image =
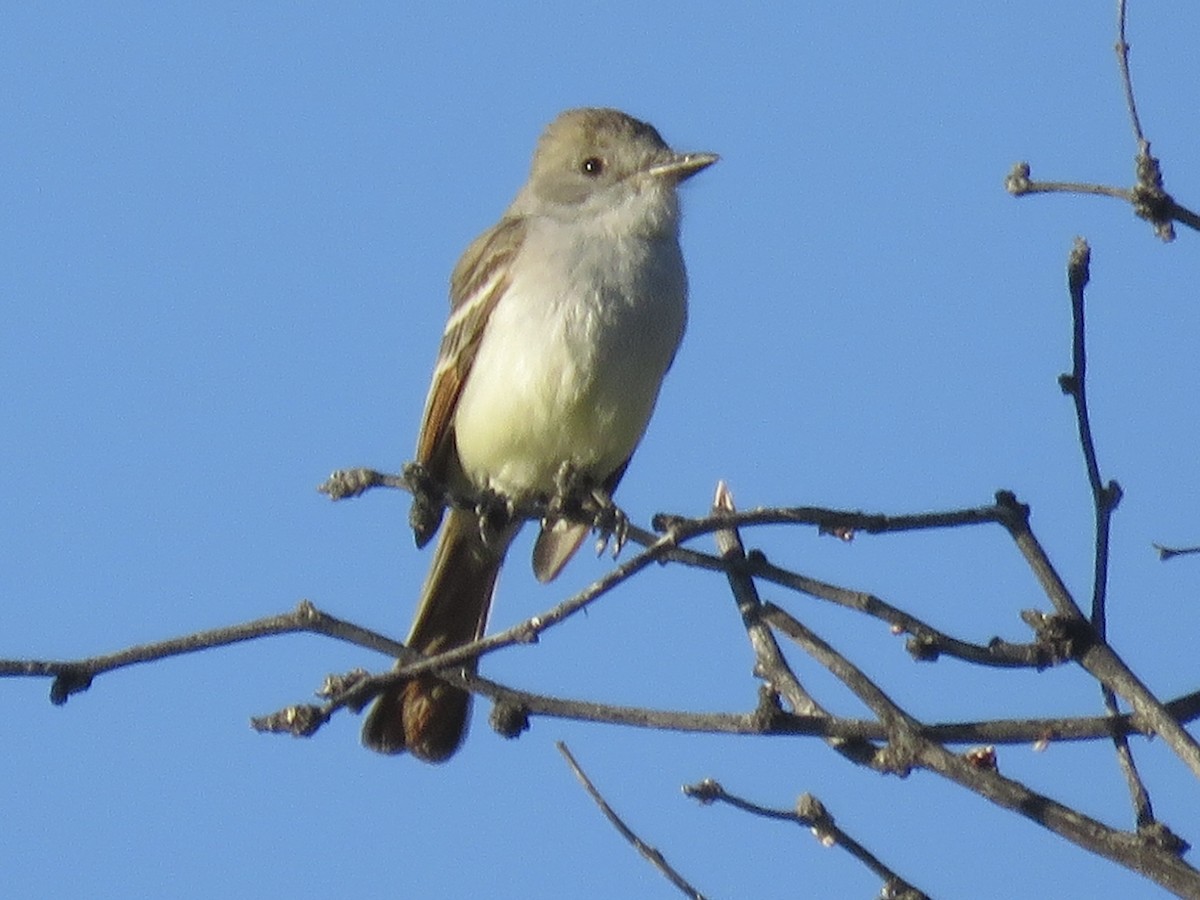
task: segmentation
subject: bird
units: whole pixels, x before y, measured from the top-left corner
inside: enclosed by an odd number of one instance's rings
[[[440,527],[440,535],[405,646],[428,656],[474,641],[484,633],[500,568],[523,520],[503,512],[524,503],[559,497],[567,490],[589,492],[607,505],[644,433],[684,333],[687,316],[687,276],[681,249],[678,185],[718,160],[714,153],[676,153],[652,125],[611,108],[580,108],[563,111],[545,128],[536,145],[528,179],[497,223],[469,244],[449,279],[451,304],[418,435],[415,460],[419,471],[445,490],[504,501],[472,509],[451,505],[443,523],[440,507],[431,517],[412,516],[419,547]],[[385,755],[406,752],[426,762],[444,762],[456,752],[465,737],[471,705],[470,693],[427,673],[385,689],[375,700],[363,726],[362,744]],[[547,515],[533,549],[533,569],[540,582],[553,580],[577,549],[591,526],[572,517]],[[462,668],[474,673],[474,660]]]

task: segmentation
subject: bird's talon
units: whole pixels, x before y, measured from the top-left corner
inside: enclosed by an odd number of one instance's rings
[[[598,555],[612,543],[612,554],[614,559],[618,556],[628,538],[629,522],[625,513],[614,504],[610,496],[605,492],[598,489],[593,491],[588,499],[589,508],[594,511],[592,527],[601,536],[598,545]]]
[[[489,488],[485,488],[479,495],[474,508],[481,538],[485,545],[491,546],[495,538],[511,521],[515,513],[515,505],[511,499]]]

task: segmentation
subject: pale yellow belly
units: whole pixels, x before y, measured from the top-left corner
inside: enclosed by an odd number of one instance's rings
[[[521,298],[507,297],[496,308],[459,401],[455,417],[456,447],[464,471],[476,487],[488,487],[511,497],[553,493],[556,476],[564,462],[600,481],[626,461],[640,440],[652,412],[661,381],[677,347],[683,325],[682,297],[675,303],[630,310],[616,316],[601,312],[603,299],[596,297],[589,303],[571,302],[568,307],[522,302]]]

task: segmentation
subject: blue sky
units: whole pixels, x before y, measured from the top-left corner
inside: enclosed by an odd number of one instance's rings
[[[458,254],[512,199],[541,126],[566,106],[614,105],[653,122],[676,148],[720,152],[723,161],[686,185],[684,243],[692,284],[690,330],[618,500],[639,523],[661,510],[701,514],[724,478],[741,505],[819,504],[896,513],[984,504],[1003,486],[1033,506],[1033,524],[1080,600],[1089,594],[1092,513],[1069,405],[1054,380],[1070,363],[1064,260],[1077,233],[1094,247],[1089,301],[1092,411],[1103,471],[1127,490],[1114,525],[1110,637],[1137,672],[1165,698],[1195,688],[1196,562],[1158,563],[1149,544],[1197,542],[1197,235],[1165,247],[1120,203],[1092,198],[1009,198],[1001,185],[1012,162],[1028,158],[1037,177],[1127,183],[1134,151],[1117,80],[1109,4],[1003,4],[767,4],[735,16],[727,4],[429,5],[162,4],[10,6],[0,16],[0,302],[0,454],[8,473],[0,535],[0,657],[70,658],[271,614],[306,597],[330,612],[402,637],[430,555],[413,549],[401,494],[330,505],[313,487],[337,466],[397,467],[409,457],[444,317],[447,278]],[[11,896],[672,896],[672,890],[600,817],[553,749],[562,738],[626,820],[711,897],[871,896],[877,880],[801,830],[686,801],[678,787],[708,776],[768,806],[814,792],[850,833],[934,896],[1161,896],[1156,888],[926,774],[894,780],[851,768],[818,742],[669,735],[543,720],[515,743],[492,734],[481,704],[466,749],[443,768],[375,756],[358,748],[358,719],[344,715],[308,742],[251,733],[247,718],[306,698],[328,672],[389,662],[328,640],[292,636],[119,672],[55,709],[42,681],[7,681],[0,865]],[[531,646],[489,657],[485,674],[526,688],[623,703],[736,712],[754,705],[751,655],[726,586],[713,576],[658,568]],[[999,529],[838,541],[800,530],[768,529],[744,535],[783,565],[880,596],[970,640],[1026,638],[1017,610],[1048,605]],[[917,666],[879,624],[766,589],[928,720],[1098,712],[1097,690],[1078,670],[983,674],[951,661]],[[1143,121],[1181,202],[1200,204],[1194,4],[1133,6],[1130,36]],[[1001,770],[1115,825],[1132,819],[1109,748],[1001,748]],[[503,575],[493,626],[506,626],[548,607],[605,570],[584,553],[550,589],[530,576],[525,536]],[[1200,790],[1159,741],[1136,746],[1160,817],[1193,842],[1200,836]],[[830,706],[853,716],[862,711],[830,678],[797,656],[797,671]]]

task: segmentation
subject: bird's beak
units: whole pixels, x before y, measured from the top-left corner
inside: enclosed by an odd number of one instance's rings
[[[677,182],[681,182],[718,161],[719,155],[711,153],[682,153],[674,155],[663,162],[658,163],[649,168],[648,174],[658,177],[670,178]]]

